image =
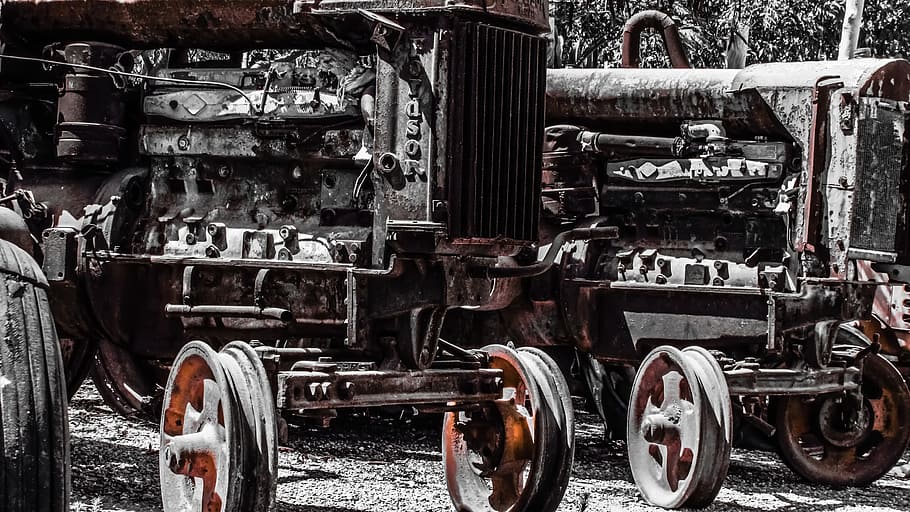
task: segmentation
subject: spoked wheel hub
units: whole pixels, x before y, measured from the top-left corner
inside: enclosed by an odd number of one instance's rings
[[[644,498],[654,505],[669,508],[706,506],[711,503],[719,490],[729,463],[732,435],[732,409],[723,373],[713,357],[703,349],[691,348],[681,351],[672,347],[660,347],[651,352],[642,364],[636,377],[629,409],[627,438],[629,457],[633,476]]]
[[[565,491],[574,453],[574,415],[564,405],[570,398],[568,387],[560,372],[553,376],[550,364],[555,365],[544,353],[517,352],[504,346],[490,346],[483,349],[490,357],[490,367],[502,370],[503,390],[501,399],[472,410],[446,413],[443,430],[443,457],[448,488],[456,509],[463,511],[531,511],[550,512],[555,510]]]
[[[161,422],[161,443],[159,466],[163,504],[166,511],[224,512],[246,510],[270,510],[274,503],[277,468],[277,450],[274,405],[261,363],[253,350],[246,344],[234,342],[218,353],[202,342],[191,342],[182,349],[173,366],[165,393],[165,406]]]
[[[910,393],[900,373],[885,358],[872,354],[863,359],[861,387],[858,392],[818,397],[784,397],[777,400],[774,407],[777,441],[783,461],[799,475],[812,482],[838,486],[855,485],[860,486],[867,485],[884,475],[897,463],[907,446],[910,435]],[[836,352],[842,360],[854,357],[860,349],[856,347],[837,347]],[[851,335],[842,331],[840,335]]]
[[[495,510],[506,510],[517,501],[526,478],[525,471],[534,457],[533,417],[526,404],[526,399],[497,402],[496,407],[487,407],[471,415],[471,420],[456,425],[456,429],[462,432],[468,449],[480,456],[473,464],[478,475],[489,480],[492,490],[489,501]]]
[[[835,446],[844,448],[856,445],[873,432],[874,414],[870,405],[861,395],[850,395],[846,397],[840,396],[823,398],[819,408],[818,421],[818,431],[825,441]]]

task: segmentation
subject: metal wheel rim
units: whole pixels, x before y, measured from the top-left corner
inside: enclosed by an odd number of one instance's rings
[[[245,481],[250,480],[254,481],[255,485],[244,483],[244,508],[257,511],[274,509],[275,504],[278,470],[277,427],[277,413],[267,374],[258,355],[249,344],[236,340],[224,347],[221,352],[222,359],[227,355],[234,360],[225,365],[231,369],[227,372],[237,392],[243,410],[244,428],[252,437],[248,443],[251,453],[245,456],[248,465],[244,469]]]
[[[108,341],[100,340],[98,346],[90,373],[93,382],[107,405],[119,414],[157,423],[159,414],[157,398],[161,396],[159,387],[167,381],[163,379],[159,380],[152,375],[152,371],[147,364],[124,349]],[[148,403],[142,400],[143,395],[152,397],[152,401]]]
[[[627,445],[633,477],[645,500],[654,505],[666,508],[677,508],[683,506],[701,484],[699,461],[703,460],[702,449],[702,418],[705,402],[701,384],[688,357],[676,348],[665,346],[654,349],[643,361],[636,376],[629,408],[627,427]],[[659,404],[654,403],[655,396],[659,396]]]
[[[732,403],[724,373],[716,359],[705,348],[692,346],[684,349],[683,353],[694,366],[709,408],[708,413],[702,420],[708,422],[703,428],[704,446],[712,446],[708,451],[703,450],[704,460],[696,466],[698,471],[696,488],[684,505],[691,507],[700,507],[709,505],[717,495],[722,486],[729,467],[733,435]],[[712,458],[709,452],[715,453]]]
[[[232,469],[239,459],[239,433],[235,399],[220,356],[205,343],[193,341],[187,344],[178,355],[168,379],[160,427],[161,445],[159,456],[159,471],[164,511],[169,512],[201,511],[206,512],[221,512],[234,509],[231,505],[236,500],[237,486]]]
[[[518,348],[520,356],[530,365],[537,365],[546,385],[540,385],[541,393],[553,418],[553,429],[556,439],[550,441],[555,448],[545,457],[548,462],[539,479],[549,487],[544,491],[538,489],[534,491],[534,499],[529,505],[529,509],[544,512],[551,512],[557,509],[567,489],[571,474],[575,451],[575,420],[571,392],[559,366],[549,355],[539,349],[531,347]]]
[[[508,401],[511,392],[525,394],[525,408],[529,403],[531,408],[525,421],[533,444],[533,454],[528,454],[531,460],[523,466],[518,491],[514,496],[499,496],[500,490],[495,482],[490,482],[477,471],[478,454],[470,449],[457,425],[466,420],[464,412],[450,412],[445,415],[442,434],[443,460],[448,490],[456,509],[463,512],[479,512],[494,511],[498,512],[530,510],[528,506],[533,490],[526,483],[538,480],[543,467],[543,461],[539,451],[541,447],[537,440],[541,435],[545,435],[548,428],[542,415],[536,413],[544,405],[532,372],[538,371],[524,361],[515,350],[499,345],[491,345],[481,349],[490,356],[490,366],[504,370],[504,398],[499,401]],[[507,497],[513,498],[508,500],[499,499]]]
[[[812,482],[841,486],[852,485],[861,486],[870,484],[888,472],[900,459],[910,439],[910,429],[905,428],[910,422],[910,393],[900,373],[886,360],[878,355],[870,355],[864,362],[863,379],[865,388],[872,383],[881,387],[882,398],[865,398],[866,406],[872,408],[871,428],[874,435],[867,433],[857,437],[857,446],[840,447],[832,443],[821,434],[818,419],[819,412],[825,401],[835,397],[821,397],[809,403],[802,397],[786,397],[779,400],[775,420],[778,443],[783,461],[799,475]]]

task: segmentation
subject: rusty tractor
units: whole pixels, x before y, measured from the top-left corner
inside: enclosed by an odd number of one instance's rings
[[[603,385],[609,372],[638,367],[629,395],[624,416],[632,470],[646,500],[663,507],[707,506],[722,486],[737,421],[776,436],[785,461],[808,480],[838,485],[866,484],[888,470],[907,444],[910,403],[905,382],[879,351],[883,343],[849,324],[872,321],[873,295],[884,286],[861,273],[865,264],[886,272],[895,283],[910,254],[904,198],[908,184],[903,138],[910,64],[897,60],[761,65],[742,70],[545,70],[547,14],[545,2],[496,3],[350,0],[221,2],[13,0],[0,10],[0,105],[4,227],[8,296],[34,298],[7,327],[49,362],[34,438],[60,449],[19,442],[22,498],[4,496],[8,510],[59,510],[66,496],[65,466],[65,390],[74,391],[89,371],[108,403],[121,412],[161,419],[160,475],[164,510],[270,510],[275,504],[277,445],[291,422],[326,422],[346,409],[395,406],[445,413],[441,440],[448,489],[457,510],[553,511],[564,494],[574,453],[571,389],[555,359],[576,348],[600,361],[577,359],[592,388]],[[642,25],[658,25],[674,41],[666,16],[638,16],[628,31],[628,66]],[[7,389],[29,389],[22,358],[7,350],[2,363],[21,365]],[[54,324],[59,334],[67,381],[61,378]],[[3,426],[33,421],[6,413]],[[33,492],[34,481],[47,482],[51,492]],[[520,341],[518,350],[486,341]]]
[[[633,476],[647,502],[668,508],[705,506],[715,498],[724,478],[734,437],[751,428],[771,438],[788,466],[809,481],[831,485],[867,485],[895,466],[910,439],[910,395],[898,369],[878,352],[892,352],[882,336],[871,333],[874,295],[905,286],[910,252],[908,205],[910,174],[906,136],[910,90],[910,63],[903,60],[865,59],[830,62],[759,64],[741,70],[689,69],[669,18],[654,11],[634,17],[625,29],[623,69],[551,69],[547,85],[547,128],[543,164],[542,241],[561,246],[558,264],[540,279],[526,283],[526,293],[499,315],[505,333],[527,345],[541,347],[575,346],[605,364],[600,366],[578,359],[604,414],[627,407],[624,427]],[[637,69],[637,37],[646,25],[663,31],[674,69]],[[571,227],[593,229],[616,226],[618,238],[567,242],[554,235]],[[623,394],[610,380],[637,366],[632,386]],[[885,272],[875,281],[864,268]],[[605,383],[614,397],[600,392]]]
[[[71,393],[90,370],[107,400],[121,412],[160,417],[160,477],[164,510],[232,511],[271,510],[275,505],[278,439],[287,434],[287,422],[326,421],[343,409],[394,406],[445,413],[442,440],[447,486],[457,510],[554,511],[567,486],[574,450],[570,390],[545,352],[494,345],[471,351],[439,339],[446,312],[456,308],[491,311],[507,307],[521,292],[520,279],[552,264],[554,253],[538,262],[510,259],[536,242],[539,222],[547,18],[546,2],[303,0],[174,1],[170,0],[5,1],[0,12],[0,143],[5,224],[3,250],[9,297],[30,296],[24,320],[3,325],[21,335],[44,334],[44,356],[55,347],[51,311],[61,340]],[[30,496],[0,495],[3,511],[61,510],[65,506],[64,451],[25,439],[20,447],[21,472],[0,472]],[[65,441],[64,385],[60,378],[39,379],[40,367],[31,374],[43,397],[39,441]],[[615,237],[614,227],[568,229],[563,240]],[[6,410],[10,386],[3,386],[4,430],[33,428]],[[28,391],[29,375],[17,366],[14,389]],[[36,480],[51,491],[33,493]],[[491,279],[493,268],[510,276]],[[2,352],[5,366],[17,356]]]
[[[445,336],[470,339],[488,331],[545,350],[559,360],[570,383],[577,380],[614,437],[626,439],[633,477],[647,502],[667,508],[707,506],[720,491],[734,441],[776,448],[787,465],[808,481],[835,486],[866,485],[888,472],[904,453],[910,438],[910,394],[898,368],[906,369],[906,330],[904,308],[910,245],[908,207],[910,168],[905,132],[910,91],[910,62],[869,58],[851,61],[761,64],[741,70],[691,69],[671,19],[653,10],[632,17],[624,30],[622,69],[550,69],[547,85],[547,124],[543,163],[541,250],[559,245],[558,263],[525,284],[525,294],[503,311],[470,316]],[[646,27],[662,31],[673,69],[637,69],[639,36]],[[568,228],[594,229],[609,226],[618,228],[617,239],[567,241],[561,234]],[[491,278],[508,269],[490,268]]]

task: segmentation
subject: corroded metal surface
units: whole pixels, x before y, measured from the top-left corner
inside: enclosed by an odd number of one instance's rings
[[[660,32],[672,67],[677,68],[691,68],[675,23],[669,15],[658,11],[640,11],[628,19],[623,29],[622,39],[621,62],[623,68],[637,68],[640,60],[640,39],[643,29],[651,28]]]
[[[446,481],[455,509],[504,511],[511,510],[551,510],[558,506],[553,496],[563,494],[573,456],[574,418],[558,393],[565,395],[568,387],[559,372],[550,376],[552,361],[545,355],[537,356],[496,345],[484,348],[490,354],[492,367],[502,372],[502,395],[478,411],[457,411],[447,413],[444,421],[442,437]],[[557,379],[559,383],[546,383],[550,379]]]
[[[539,261],[518,256],[537,240],[545,71],[546,2],[334,1],[177,2],[161,0],[6,2],[0,14],[3,42],[0,141],[0,174],[22,212],[29,235],[41,237],[62,329],[100,344],[94,376],[106,399],[118,412],[148,416],[162,407],[160,473],[164,510],[268,510],[274,502],[276,439],[288,436],[288,422],[328,424],[340,408],[406,407],[408,411],[489,411],[488,435],[508,439],[492,466],[495,492],[483,498],[483,508],[552,512],[559,505],[570,473],[573,431],[568,387],[541,356],[528,355],[535,376],[525,383],[539,399],[530,413],[502,388],[515,377],[486,356],[439,340],[448,310],[494,311],[506,307],[522,292],[519,278],[552,268],[557,251]],[[614,228],[568,230],[571,239],[613,237]],[[522,481],[525,468],[537,468],[531,480]]]
[[[546,1],[462,2],[443,2],[436,0],[355,0],[312,2],[288,0],[241,0],[228,3],[218,0],[184,2],[177,0],[101,0],[90,2],[67,0],[11,0],[3,3],[2,22],[6,38],[24,38],[35,42],[104,41],[134,48],[196,47],[227,49],[314,47],[329,44],[333,46],[369,45],[370,31],[365,24],[355,26],[364,20],[357,10],[361,9],[391,14],[438,14],[446,12],[475,12],[528,24],[540,32],[548,30]]]
[[[867,485],[889,471],[900,458],[900,454],[906,448],[910,432],[906,427],[910,414],[910,394],[900,373],[880,355],[870,354],[863,361],[863,380],[860,394],[849,394],[842,400],[835,396],[825,396],[822,400],[808,401],[795,397],[784,398],[777,403],[775,423],[782,457],[786,463],[811,481],[834,485]],[[856,347],[841,348],[847,357],[855,357],[860,349]]]
[[[26,1],[5,2],[2,11],[3,30],[11,37],[17,36],[37,41],[50,42],[81,40],[100,40],[131,47],[176,47],[185,46],[229,48],[234,47],[281,47],[311,44],[327,31],[313,16],[294,16],[292,0],[245,0],[227,3],[216,0],[207,0],[190,3],[172,0],[151,0],[129,1],[106,0],[91,2],[53,0],[40,2]]]

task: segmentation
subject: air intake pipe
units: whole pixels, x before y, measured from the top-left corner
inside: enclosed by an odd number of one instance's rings
[[[669,15],[655,10],[646,10],[636,14],[629,19],[624,26],[622,39],[621,66],[625,68],[638,68],[640,63],[640,56],[641,34],[645,28],[651,28],[660,31],[665,47],[670,59],[671,67],[676,68],[691,68],[687,55],[683,46],[675,23]]]

